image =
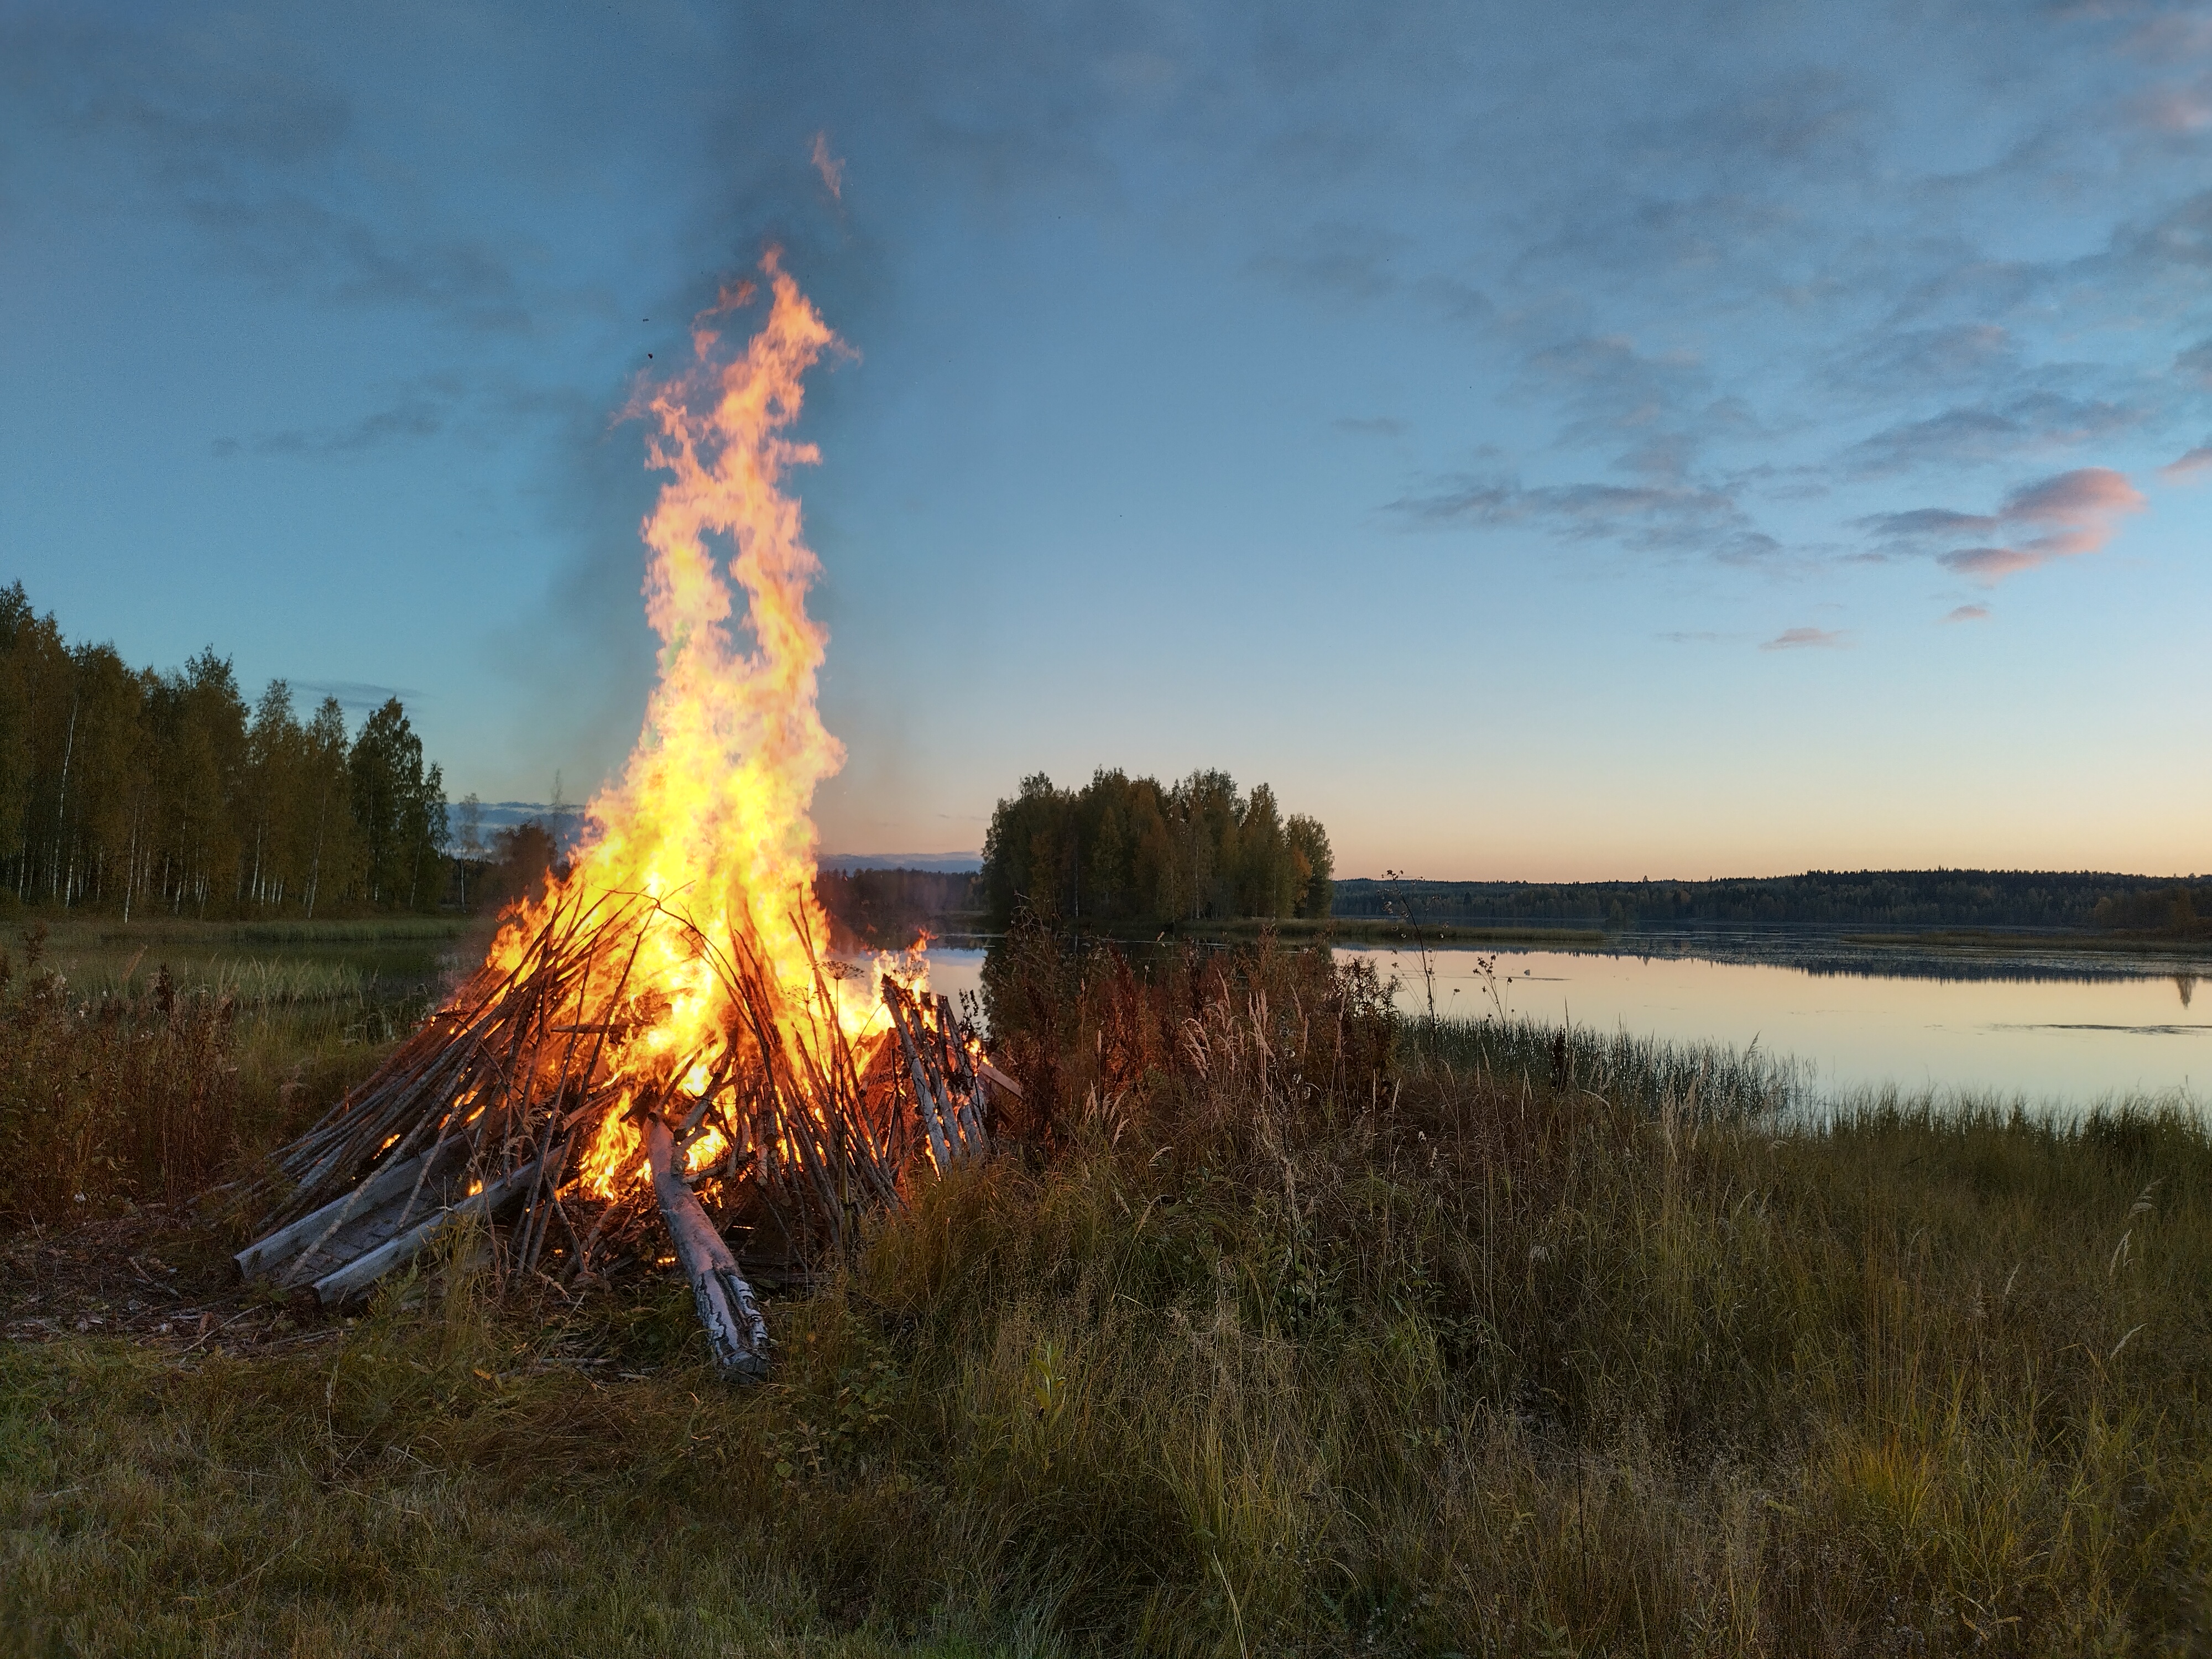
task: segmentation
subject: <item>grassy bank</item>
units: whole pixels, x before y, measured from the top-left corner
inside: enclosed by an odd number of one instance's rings
[[[768,1387],[733,1393],[710,1380],[683,1291],[657,1281],[492,1298],[467,1271],[428,1273],[353,1325],[297,1317],[248,1348],[194,1324],[127,1342],[70,1328],[0,1352],[0,1632],[21,1651],[359,1653],[1664,1653],[2186,1651],[2212,1641],[2212,1415],[2200,1395],[2212,1360],[2212,1145],[2198,1121],[2147,1107],[2055,1126],[1992,1109],[1869,1109],[1811,1128],[1784,1126],[1784,1077],[1701,1056],[1521,1028],[1401,1029],[1372,976],[1291,951],[1190,954],[1139,977],[1104,956],[1071,963],[1033,939],[1003,954],[988,979],[1000,1056],[1029,1086],[1022,1149],[927,1189],[823,1285],[770,1304],[779,1358]],[[205,1232],[180,1224],[133,1258],[170,1286],[214,1269]],[[67,1300],[39,1265],[57,1235],[21,1232],[8,1294]]]

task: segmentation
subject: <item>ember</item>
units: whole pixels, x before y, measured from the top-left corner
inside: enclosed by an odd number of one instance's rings
[[[647,614],[664,646],[644,728],[623,775],[588,808],[586,840],[569,871],[507,916],[484,964],[376,1073],[275,1158],[265,1235],[237,1256],[242,1272],[313,1286],[326,1304],[360,1293],[465,1216],[496,1219],[502,1270],[580,1273],[614,1254],[638,1255],[655,1208],[690,1281],[719,1364],[732,1375],[764,1370],[768,1334],[754,1295],[700,1197],[769,1224],[788,1257],[845,1246],[866,1211],[898,1203],[912,1172],[985,1152],[992,1086],[1011,1090],[942,998],[929,994],[919,956],[879,957],[863,971],[825,958],[827,925],[814,893],[813,792],[844,758],[817,712],[817,678],[828,637],[804,607],[818,568],[782,474],[819,454],[783,435],[801,410],[804,373],[841,346],[771,251],[762,264],[772,294],[769,317],[740,356],[720,361],[720,319],[756,298],[752,283],[726,293],[695,325],[693,368],[632,405],[655,422],[652,464],[673,474],[646,524]],[[710,537],[733,546],[726,573],[744,591],[750,650],[732,636],[733,598]]]

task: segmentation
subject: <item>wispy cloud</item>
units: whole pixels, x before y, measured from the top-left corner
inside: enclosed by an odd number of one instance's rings
[[[244,453],[262,456],[341,457],[358,454],[391,443],[435,437],[446,429],[451,418],[458,388],[447,381],[415,387],[392,404],[348,423],[333,427],[288,428],[244,441],[229,435],[215,440],[210,449],[218,459]]]
[[[2191,482],[2212,468],[2212,443],[2197,446],[2160,470],[2161,476],[2173,482]]]
[[[1883,327],[1850,342],[1823,370],[1822,380],[1838,391],[1883,404],[1917,393],[1956,397],[1964,387],[2000,389],[2020,371],[2020,347],[2011,331],[1994,323],[1977,320],[1919,327]]]
[[[1838,648],[1848,645],[1847,635],[1842,631],[1804,626],[1790,628],[1762,644],[1760,649],[1765,651],[1789,650],[1808,648]]]
[[[1371,301],[1395,289],[1399,278],[1394,261],[1407,243],[1403,236],[1374,225],[1335,222],[1314,227],[1295,246],[1263,252],[1252,259],[1249,269],[1297,290],[1340,300]]]
[[[334,698],[342,707],[349,709],[373,709],[396,697],[404,703],[417,698],[422,694],[413,689],[345,680],[331,681],[293,680],[289,683],[295,694],[304,694],[310,699]]]
[[[2141,423],[2141,412],[2108,400],[2075,398],[2046,390],[2023,392],[1995,404],[1956,406],[1933,416],[1892,425],[1853,445],[1844,456],[1845,469],[1862,477],[1890,474],[1926,466],[1954,466],[1991,462],[2026,452],[2069,447],[2110,436]]]
[[[526,331],[533,319],[508,250],[481,233],[395,234],[348,211],[336,210],[294,191],[239,191],[187,201],[181,210],[233,268],[276,286],[299,285],[336,304],[414,308],[474,331]]]
[[[2186,137],[2212,128],[2212,76],[2202,76],[2191,82],[2171,82],[2150,89],[2136,100],[2133,109],[2144,125],[2166,137]]]
[[[846,165],[843,160],[831,156],[825,131],[817,131],[813,137],[811,155],[811,163],[833,198],[842,202],[842,178]]]
[[[0,25],[0,93],[33,121],[67,134],[79,147],[120,146],[158,202],[196,228],[218,261],[278,289],[299,289],[332,303],[416,308],[471,330],[515,331],[532,322],[520,267],[530,252],[469,215],[441,218],[420,195],[390,188],[399,170],[384,155],[374,166],[343,167],[362,123],[354,99],[306,55],[280,46],[276,30],[249,46],[256,31],[234,26]],[[404,211],[383,212],[404,194]]]
[[[1637,550],[1679,553],[1704,552],[1723,562],[1745,564],[1779,553],[1781,544],[1755,528],[1732,495],[1723,490],[1696,486],[1588,483],[1524,487],[1512,479],[1462,479],[1426,495],[1406,497],[1390,504],[1390,510],[1422,526],[1496,527],[1527,524],[1574,543],[1613,540]]]
[[[2100,550],[2112,539],[2123,516],[2143,509],[2147,501],[2124,474],[2106,467],[2071,470],[2013,490],[1992,514],[1975,514],[1935,507],[1880,515],[1857,521],[1883,540],[1905,547],[1977,536],[1992,539],[1982,544],[1936,552],[1936,562],[1954,572],[1990,584],[2023,570]]]
[[[1394,417],[1384,416],[1369,417],[1340,417],[1332,423],[1334,429],[1349,434],[1366,436],[1395,437],[1403,435],[1408,429],[1406,422]]]
[[[1462,278],[1434,273],[1419,280],[1414,286],[1419,296],[1448,319],[1465,323],[1479,323],[1488,320],[1495,313],[1497,307],[1486,293]]]
[[[1970,604],[1958,606],[1939,619],[1944,625],[1989,620],[1991,613],[1989,608],[1980,605]]]

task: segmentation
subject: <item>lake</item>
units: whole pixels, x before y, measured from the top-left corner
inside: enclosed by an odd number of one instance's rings
[[[1496,1012],[1478,964],[1492,957],[1499,1000],[1508,1016],[1691,1044],[1710,1043],[1794,1058],[1816,1096],[1885,1088],[2022,1098],[2035,1105],[2081,1108],[2108,1097],[2188,1091],[2201,1103],[2212,1095],[2212,963],[2096,955],[1858,951],[1827,938],[1768,936],[1658,940],[1649,951],[1517,949],[1433,951],[1437,1013],[1471,1018]],[[1358,945],[1338,947],[1339,959],[1372,958],[1384,975],[1397,975],[1401,1006],[1417,1017],[1427,1009],[1419,956],[1410,951]],[[930,952],[933,985],[946,993],[977,988],[983,951],[939,948]]]

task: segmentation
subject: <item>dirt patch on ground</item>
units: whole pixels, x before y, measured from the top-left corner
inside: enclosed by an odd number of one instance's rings
[[[66,1230],[32,1227],[0,1241],[0,1338],[13,1342],[39,1342],[82,1335],[117,1337],[174,1352],[258,1352],[326,1340],[344,1328],[319,1307],[311,1291],[285,1296],[240,1282],[231,1257],[232,1245],[216,1228],[166,1206],[152,1205]]]

